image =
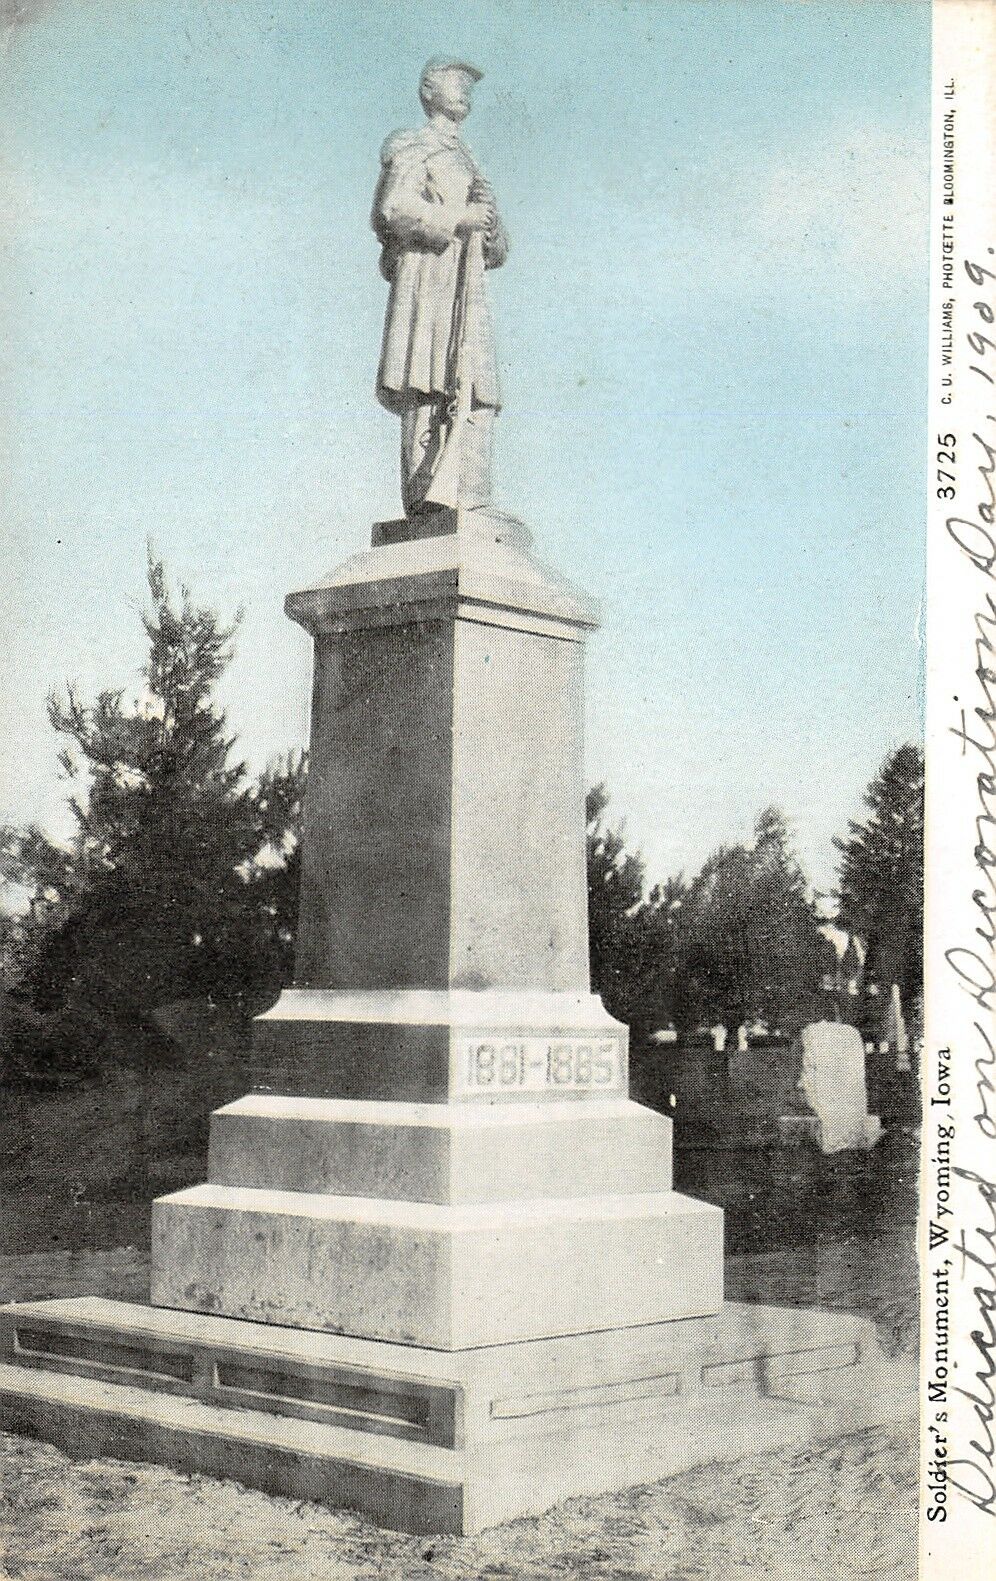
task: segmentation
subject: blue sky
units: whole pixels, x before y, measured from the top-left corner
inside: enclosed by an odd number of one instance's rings
[[[815,882],[833,884],[832,845],[887,750],[919,733],[919,611],[923,579],[930,5],[924,0],[655,0],[267,3],[239,0],[136,5],[129,0],[28,0],[5,41],[0,92],[4,446],[0,818],[65,826],[44,694],[64,680],[137,689],[146,537],[202,602],[246,613],[223,701],[253,765],[306,739],[309,639],[282,616],[282,598],[368,542],[371,521],[398,514],[396,422],[372,398],[385,293],[368,218],[380,144],[390,129],[421,121],[414,86],[429,54],[465,52],[485,69],[466,136],[494,183],[513,245],[507,266],[490,277],[506,403],[496,440],[499,501],[531,523],[540,555],[603,600],[604,626],[589,655],[589,777],[604,780],[652,879],[695,869],[717,843],[745,838],[762,805],[783,805]]]

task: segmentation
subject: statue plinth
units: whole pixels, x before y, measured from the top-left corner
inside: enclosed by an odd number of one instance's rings
[[[371,539],[373,548],[399,543],[459,533],[462,540],[472,539],[478,542],[503,544],[516,549],[529,551],[533,545],[532,534],[526,524],[516,517],[489,507],[466,508],[460,506],[417,513],[411,516],[378,522],[373,525]]]

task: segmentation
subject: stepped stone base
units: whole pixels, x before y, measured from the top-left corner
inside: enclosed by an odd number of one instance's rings
[[[201,1184],[153,1204],[152,1299],[156,1305],[445,1349],[458,1349],[715,1313],[722,1301],[722,1215],[720,1210],[674,1192],[455,1207]]]
[[[354,1509],[383,1525],[421,1533],[471,1533],[518,1516],[540,1513],[565,1497],[596,1494],[666,1477],[688,1467],[898,1420],[916,1413],[913,1369],[885,1361],[868,1320],[816,1312],[728,1304],[712,1317],[451,1353],[87,1298],[14,1305],[0,1310],[0,1428],[55,1443],[71,1453],[143,1460],[228,1478],[273,1493]]]
[[[162,1198],[152,1205],[152,1301],[156,1306],[445,1349],[461,1349],[709,1315],[722,1305],[722,1211],[671,1190],[671,1122],[624,1099],[583,1092],[558,1098],[543,1090],[506,1102],[411,1103],[251,1094],[212,1115],[208,1182]],[[539,1078],[556,1051],[568,1073],[596,1068],[588,1043],[572,1068],[572,1042],[537,1038]],[[489,1072],[506,1046],[509,1073],[517,1078],[527,1066],[523,1042],[488,1048]]]
[[[672,1124],[668,1119],[629,1100],[422,1104],[320,1099],[253,1093],[214,1112],[211,1119],[208,1179],[213,1185],[457,1206],[559,1198],[641,1194],[670,1189],[672,1178]]]

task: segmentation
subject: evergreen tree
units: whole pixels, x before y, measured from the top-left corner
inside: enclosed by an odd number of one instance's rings
[[[686,971],[689,886],[681,874],[652,887],[643,920],[644,964],[642,975],[644,1018],[648,1031],[678,1023]]]
[[[923,897],[924,759],[921,747],[908,743],[891,752],[865,792],[864,801],[871,815],[863,822],[850,821],[848,838],[833,841],[839,853],[838,919],[841,926],[866,941],[865,969],[865,982],[878,981],[883,1005],[893,983],[898,983],[905,1006],[912,1008],[923,994]]]
[[[681,911],[687,888],[680,877],[671,879],[645,896],[645,868],[641,856],[626,850],[623,827],[609,827],[606,818],[608,796],[603,784],[590,789],[586,800],[589,937],[592,984],[610,1011],[632,1028],[635,1043],[642,1033],[664,1025],[672,1016],[682,948]]]
[[[628,1021],[639,993],[644,889],[644,863],[638,855],[626,851],[622,829],[609,827],[605,818],[609,797],[603,784],[593,787],[586,796],[588,917],[590,962],[593,991],[601,995],[610,1012]]]
[[[212,694],[229,661],[237,622],[225,627],[212,611],[195,606],[185,588],[174,601],[159,562],[148,566],[152,609],[142,617],[149,643],[144,695],[126,704],[123,690],[105,691],[87,706],[70,686],[66,699],[49,697],[48,718],[65,743],[59,759],[70,786],[74,833],[62,847],[35,828],[0,831],[0,872],[29,891],[36,935],[34,957],[17,990],[23,1030],[33,1051],[7,1049],[15,1067],[46,1062],[77,1071],[100,1063],[104,1046],[160,1004],[183,997],[234,996],[277,985],[289,975],[294,842],[303,785],[303,764],[292,759],[267,771],[255,786],[249,785]]]
[[[677,984],[678,1019],[688,1031],[704,1020],[735,1027],[759,1018],[771,1026],[793,1031],[806,1022],[819,1006],[822,976],[832,959],[832,950],[819,931],[819,920],[809,896],[805,877],[794,853],[783,813],[770,807],[757,817],[753,844],[719,848],[709,859],[690,887],[683,909],[684,962]]]

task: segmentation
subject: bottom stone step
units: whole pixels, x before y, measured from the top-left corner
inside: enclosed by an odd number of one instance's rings
[[[106,1457],[151,1463],[232,1480],[268,1493],[355,1509],[381,1525],[415,1533],[459,1533],[466,1530],[461,1470],[457,1453],[421,1444],[417,1456],[401,1441],[259,1412],[213,1407],[188,1397],[155,1393],[134,1387],[0,1364],[0,1428],[54,1444],[75,1458]]]
[[[453,1354],[86,1298],[15,1305],[0,1311],[0,1428],[55,1443],[73,1454],[141,1460],[232,1479],[272,1493],[354,1509],[383,1525],[419,1533],[470,1533],[514,1517],[541,1513],[564,1498],[658,1480],[692,1466],[895,1421],[916,1412],[913,1368],[886,1362],[866,1319],[812,1311],[729,1305],[715,1318],[503,1346]]]

